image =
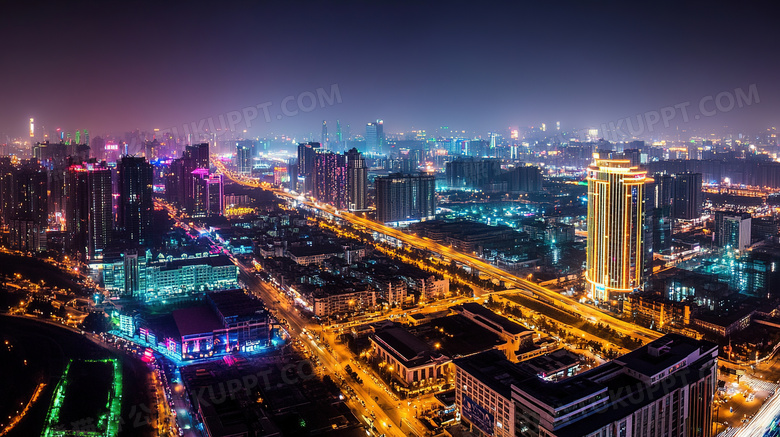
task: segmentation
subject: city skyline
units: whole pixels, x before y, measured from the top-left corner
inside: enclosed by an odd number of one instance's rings
[[[572,129],[592,128],[690,102],[690,120],[678,113],[663,130],[714,130],[726,127],[755,132],[777,124],[780,88],[771,74],[778,68],[776,38],[771,37],[768,12],[759,7],[737,11],[709,4],[608,6],[596,7],[575,4],[559,7],[497,4],[478,9],[463,3],[411,5],[340,3],[292,3],[265,5],[230,3],[214,9],[205,5],[139,7],[135,5],[50,5],[40,10],[22,3],[10,6],[15,20],[1,31],[4,39],[20,41],[4,51],[8,60],[25,67],[7,69],[0,94],[6,104],[0,110],[0,141],[26,136],[29,118],[34,118],[36,131],[88,129],[93,136],[109,132],[178,128],[212,118],[217,128],[230,112],[260,106],[260,114],[249,127],[239,124],[236,131],[255,138],[277,133],[316,140],[324,120],[350,125],[354,135],[370,120],[385,119],[387,133],[451,126],[469,132],[482,132],[560,122]],[[753,87],[759,103],[718,112],[714,100],[720,94]],[[309,109],[308,93],[330,92],[335,84],[340,99]],[[149,24],[151,32],[112,32],[106,23],[123,30]],[[311,22],[324,23],[313,40],[304,29]],[[701,113],[698,103],[707,98],[703,109],[717,111],[711,117]],[[28,22],[52,31],[31,33]],[[751,25],[729,29],[740,17]],[[264,107],[271,111],[267,121],[263,115]],[[287,97],[288,110],[280,108]],[[66,48],[79,47],[77,54]]]

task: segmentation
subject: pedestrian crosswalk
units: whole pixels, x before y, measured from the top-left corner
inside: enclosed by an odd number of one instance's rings
[[[761,390],[769,392],[775,392],[779,385],[773,382],[758,378],[756,378],[746,375],[741,380],[748,385],[753,391],[757,391]]]

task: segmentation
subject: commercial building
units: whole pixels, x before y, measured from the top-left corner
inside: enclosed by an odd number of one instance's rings
[[[534,331],[527,328],[500,315],[477,303],[469,302],[464,304],[455,306],[451,308],[453,311],[466,317],[478,325],[494,333],[507,342],[506,355],[507,359],[515,362],[518,361],[517,352],[523,347],[532,344]]]
[[[194,256],[183,256],[175,258],[161,254],[156,257],[149,251],[144,252],[129,251],[104,257],[102,261],[91,265],[102,286],[114,296],[128,296],[147,302],[158,301],[206,291],[230,289],[238,287],[238,267],[225,255],[211,255],[207,253],[201,253]]]
[[[369,337],[372,345],[372,354],[375,359],[379,360],[380,366],[388,372],[395,381],[406,387],[417,385],[431,384],[440,379],[446,378],[450,372],[451,359],[435,351],[433,347],[416,337],[403,327],[399,326],[393,326],[381,330]]]
[[[673,206],[675,219],[680,219],[691,220],[700,218],[702,205],[702,177],[701,173],[679,173],[674,175],[674,197]]]
[[[117,165],[118,171],[118,191],[119,197],[117,207],[117,224],[127,240],[135,245],[147,245],[152,223],[152,216],[154,207],[153,200],[153,166],[144,158],[125,155]]]
[[[464,420],[488,435],[571,437],[670,435],[710,437],[712,433],[712,402],[717,382],[717,345],[674,334],[669,334],[632,352],[588,371],[554,382],[547,381],[520,365],[499,360],[499,354],[490,352],[456,361],[456,402]]]
[[[376,190],[376,211],[377,221],[384,223],[394,223],[427,220],[434,218],[436,210],[435,176],[422,173],[417,175],[404,175],[399,173],[383,177],[376,178],[375,182]]]
[[[589,292],[594,300],[603,302],[623,297],[642,286],[644,265],[644,185],[648,180],[645,171],[630,166],[630,160],[603,160],[597,158],[587,171],[588,191],[586,277]]]
[[[112,181],[111,170],[102,164],[86,163],[82,165],[73,165],[68,168],[65,182],[66,228],[69,239],[69,247],[74,251],[83,255],[90,259],[98,259],[102,257],[102,253],[110,244],[113,238]]]
[[[380,154],[383,152],[383,148],[385,141],[385,137],[383,129],[383,120],[376,120],[376,122],[368,122],[366,128],[366,152],[374,154]]]
[[[251,174],[254,165],[255,147],[254,141],[249,140],[240,140],[235,142],[236,152],[236,166],[240,174],[249,175]]]
[[[270,329],[269,316],[261,301],[251,297],[242,290],[228,290],[219,292],[206,294],[205,300],[207,305],[187,308],[173,311],[173,316],[179,336],[175,340],[183,360],[198,358],[234,352],[251,352],[268,346],[270,341]]]

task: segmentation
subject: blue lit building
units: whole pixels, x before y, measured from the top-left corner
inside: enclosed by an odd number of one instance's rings
[[[144,252],[129,251],[105,258],[97,264],[91,264],[94,273],[103,287],[113,296],[133,297],[146,302],[159,301],[176,297],[185,297],[195,293],[218,290],[234,289],[238,287],[238,267],[226,256],[222,254],[197,253],[193,255],[183,254],[177,258],[160,254],[156,257],[149,251]]]

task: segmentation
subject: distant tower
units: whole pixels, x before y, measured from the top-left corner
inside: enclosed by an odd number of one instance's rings
[[[30,127],[29,125],[30,133],[30,146],[32,147],[34,143],[34,119],[32,118],[30,118]]]
[[[81,145],[81,131],[79,130],[77,130],[75,134],[75,144],[79,145],[80,143]]]
[[[328,138],[327,121],[323,120],[322,125],[321,143],[324,147],[328,148]]]
[[[645,183],[650,181],[643,170],[631,166],[629,160],[602,160],[596,155],[595,161],[587,170],[588,193],[586,270],[586,278],[592,298],[601,302],[619,298],[638,289],[642,285],[643,263],[644,217],[643,204]]]
[[[347,152],[348,191],[348,195],[349,209],[354,211],[367,209],[367,169],[365,161],[359,151],[355,147]]]
[[[338,121],[337,119],[337,134],[338,142],[341,144],[343,141],[343,134],[339,119]]]
[[[381,154],[384,142],[383,120],[378,120],[375,122],[368,122],[366,128],[366,151],[375,154]]]

